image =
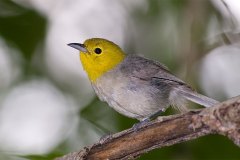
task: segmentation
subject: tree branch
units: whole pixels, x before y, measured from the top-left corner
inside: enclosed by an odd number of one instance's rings
[[[134,159],[142,154],[154,149],[163,147],[168,146],[200,137],[205,135],[212,134],[220,134],[226,136],[232,140],[236,145],[240,146],[240,96],[239,96],[221,103],[213,107],[207,108],[201,110],[195,111],[191,111],[187,113],[178,115],[174,115],[160,118],[156,120],[152,121],[139,129],[135,132],[132,128],[112,135],[107,138],[102,139],[98,142],[77,152],[71,153],[56,159],[59,160],[83,160],[87,159],[91,160],[100,159]]]

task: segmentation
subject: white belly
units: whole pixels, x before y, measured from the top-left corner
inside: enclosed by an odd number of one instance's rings
[[[120,75],[115,76],[107,75],[106,75],[98,79],[96,83],[93,87],[96,93],[102,101],[105,101],[118,112],[124,115],[132,118],[136,118],[140,120],[156,112],[160,109],[165,107],[169,104],[168,103],[164,101],[159,103],[160,102],[156,100],[156,95],[160,91],[152,87],[144,81],[137,80],[137,81],[133,79],[124,77]],[[114,79],[111,78],[114,77]]]

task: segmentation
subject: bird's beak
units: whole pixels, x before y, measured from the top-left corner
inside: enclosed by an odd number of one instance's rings
[[[72,47],[78,50],[83,52],[87,52],[86,46],[84,44],[76,43],[69,43],[68,46]]]

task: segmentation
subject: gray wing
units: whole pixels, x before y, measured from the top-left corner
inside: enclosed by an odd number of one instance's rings
[[[134,55],[129,55],[123,63],[123,64],[121,67],[122,72],[128,74],[132,74],[129,76],[134,76],[140,79],[144,80],[149,81],[154,85],[158,86],[161,83],[167,83],[167,84],[172,86],[177,85],[186,85],[184,82],[172,74],[165,66],[158,62],[152,60],[146,59],[146,58]]]
[[[218,101],[197,93],[189,86],[184,82],[175,76],[163,65],[155,61],[147,59],[146,58],[134,55],[129,55],[125,60],[123,63],[121,67],[122,72],[126,74],[131,74],[130,76],[138,78],[144,81],[148,82],[153,86],[159,89],[159,93],[166,94],[167,94],[170,103],[176,106],[182,110],[181,108],[184,108],[184,100],[189,100],[204,106],[209,107],[215,104],[220,103]]]

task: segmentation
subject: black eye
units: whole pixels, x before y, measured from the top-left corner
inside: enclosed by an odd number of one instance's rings
[[[97,54],[101,54],[102,52],[103,51],[99,48],[95,48],[94,52]]]

